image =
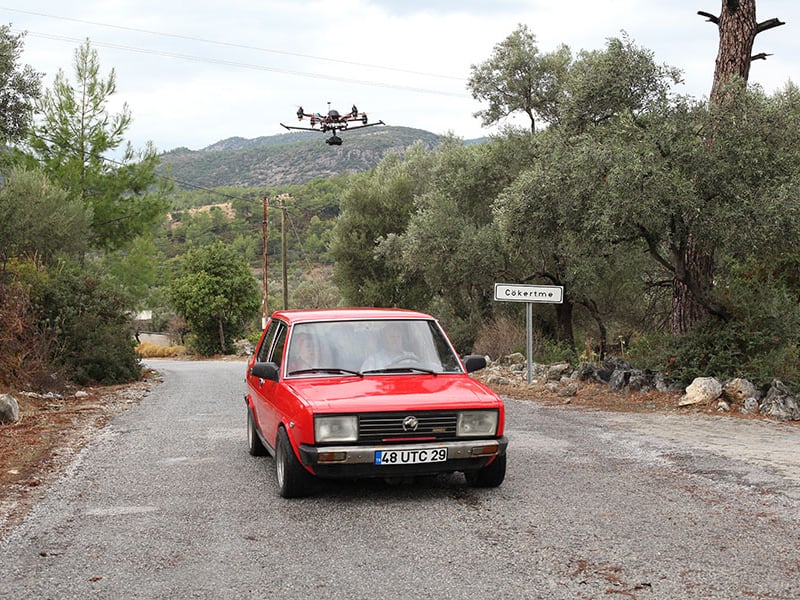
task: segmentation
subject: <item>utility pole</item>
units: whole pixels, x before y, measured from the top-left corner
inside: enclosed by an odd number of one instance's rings
[[[268,235],[268,223],[267,219],[268,205],[268,196],[263,196],[263,210],[262,233],[263,242],[262,255],[262,271],[263,275],[262,294],[262,330],[266,327],[267,320],[269,315],[268,310],[268,255],[267,251]]]
[[[287,250],[288,246],[287,242],[286,221],[286,200],[290,199],[289,194],[280,194],[278,198],[281,211],[281,253],[282,269],[283,303],[283,310],[288,309],[288,286],[287,263]]]

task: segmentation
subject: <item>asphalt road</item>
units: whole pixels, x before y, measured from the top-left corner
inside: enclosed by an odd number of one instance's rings
[[[246,449],[243,362],[151,361],[165,376],[165,382],[107,427],[48,492],[25,521],[0,541],[0,599],[52,598],[278,598],[282,599],[473,598],[607,598],[672,599],[797,598],[800,594],[800,477],[780,454],[800,454],[800,428],[759,421],[735,420],[742,429],[725,431],[732,419],[673,418],[593,412],[508,400],[509,463],[506,482],[496,490],[470,489],[459,475],[392,487],[379,481],[329,484],[314,498],[286,501],[276,495],[272,459],[250,457]],[[769,453],[735,451],[743,444],[729,436],[768,438]]]

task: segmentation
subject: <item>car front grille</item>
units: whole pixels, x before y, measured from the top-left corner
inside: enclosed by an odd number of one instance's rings
[[[399,442],[422,438],[440,440],[456,438],[456,428],[457,416],[455,412],[416,412],[411,411],[400,413],[379,413],[359,415],[359,442],[369,443],[382,442]]]

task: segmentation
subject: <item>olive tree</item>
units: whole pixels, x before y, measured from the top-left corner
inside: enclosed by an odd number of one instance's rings
[[[258,315],[261,301],[260,291],[247,263],[230,248],[220,241],[210,245],[190,250],[182,259],[177,277],[170,284],[170,299],[178,315],[185,319],[196,339],[196,349],[203,354],[229,353],[236,338],[244,334],[247,323]]]
[[[13,34],[8,26],[0,24],[0,144],[19,141],[27,134],[36,101],[40,97],[41,77],[31,66],[18,64],[22,53],[24,34]]]

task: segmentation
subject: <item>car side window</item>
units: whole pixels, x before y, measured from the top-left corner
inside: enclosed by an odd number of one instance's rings
[[[269,361],[274,363],[279,366],[281,365],[287,334],[288,328],[285,323],[278,322],[275,339],[272,350],[269,356]]]
[[[272,320],[269,325],[266,335],[263,338],[262,343],[258,350],[256,358],[257,362],[267,362],[269,354],[273,344],[278,327],[278,320]]]

